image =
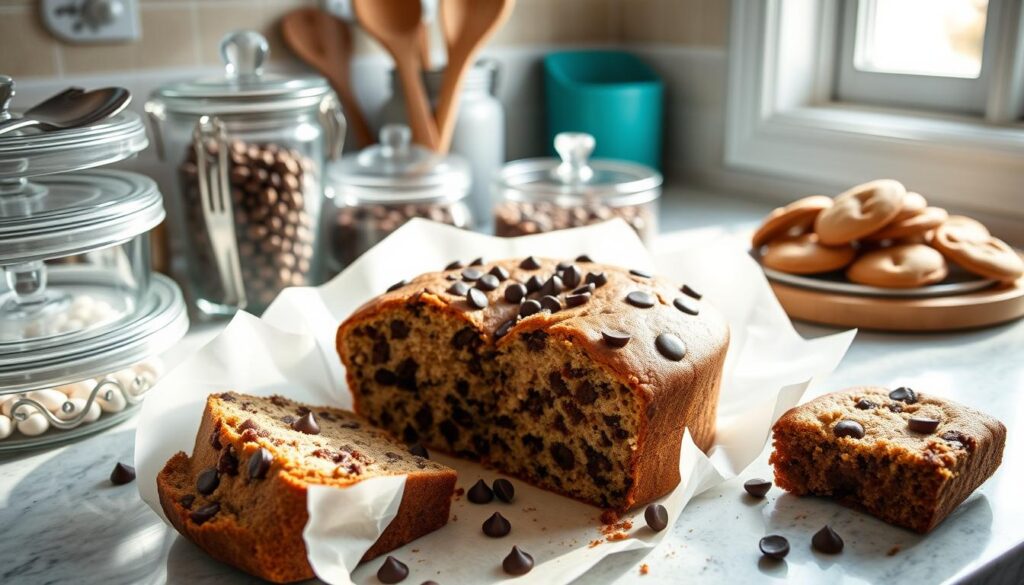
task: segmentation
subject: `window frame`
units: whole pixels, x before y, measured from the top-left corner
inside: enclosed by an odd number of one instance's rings
[[[1024,77],[1019,70],[1024,62],[1024,44],[1018,36],[1012,46],[1000,46],[995,54],[996,68],[1014,73],[993,83],[997,91],[988,97],[985,118],[942,113],[836,102],[833,98],[840,0],[735,0],[732,11],[724,160],[728,167],[834,186],[837,192],[850,185],[880,177],[895,178],[927,196],[933,203],[961,210],[998,215],[1024,223],[1024,125],[1019,120]],[[1012,17],[1015,31],[1024,20],[1019,2],[1012,2],[1000,25]]]

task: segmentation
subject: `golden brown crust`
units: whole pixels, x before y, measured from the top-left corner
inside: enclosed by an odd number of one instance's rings
[[[161,505],[168,519],[179,532],[214,558],[269,581],[290,582],[313,578],[314,574],[308,562],[302,533],[308,519],[306,504],[307,486],[313,482],[343,486],[358,482],[350,479],[329,482],[311,472],[303,477],[301,462],[285,461],[276,454],[265,479],[252,481],[247,476],[246,463],[260,447],[275,451],[275,435],[255,436],[239,429],[237,415],[226,408],[219,395],[211,395],[208,400],[191,458],[182,452],[175,454],[156,478]],[[443,526],[447,521],[457,474],[452,470],[432,464],[428,470],[408,473],[403,498],[395,518],[362,559],[371,559]],[[218,488],[208,496],[197,493],[196,480],[202,470],[216,466],[229,444],[239,462],[239,474],[220,473]],[[201,525],[189,517],[192,513],[213,501],[220,505],[220,511]],[[318,412],[343,412],[336,409],[317,408]],[[186,497],[193,500],[187,507],[181,500]]]

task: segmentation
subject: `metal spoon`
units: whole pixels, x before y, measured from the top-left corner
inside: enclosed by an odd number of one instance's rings
[[[131,93],[123,88],[111,87],[86,92],[78,88],[71,88],[53,96],[27,110],[22,117],[0,122],[0,135],[19,129],[36,126],[45,131],[59,130],[87,126],[113,116],[125,109],[131,100]]]

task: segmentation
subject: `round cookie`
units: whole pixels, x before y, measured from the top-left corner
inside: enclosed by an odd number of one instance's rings
[[[861,255],[847,270],[846,275],[851,282],[885,288],[914,288],[936,283],[944,279],[948,273],[947,265],[942,255],[931,247],[921,244],[907,244],[877,250]]]
[[[763,266],[791,274],[815,274],[838,270],[848,265],[856,255],[854,248],[850,245],[835,247],[821,245],[816,234],[810,233],[796,237],[772,241],[768,243],[762,256]]]
[[[931,244],[947,258],[972,273],[988,278],[1005,282],[1014,282],[1024,274],[1024,261],[1014,249],[1000,239],[990,236],[985,239],[977,238],[978,232],[964,232],[968,238],[975,237],[976,239],[958,240],[956,230],[943,230],[944,225],[937,229]]]
[[[799,226],[809,227],[821,211],[832,206],[833,202],[831,198],[823,195],[812,195],[793,202],[785,206],[774,209],[765,219],[752,238],[752,248],[757,249],[774,239],[787,235],[790,231]]]
[[[878,231],[892,221],[899,214],[906,191],[902,184],[895,180],[883,179],[859,185],[837,196],[834,200],[832,207],[823,211],[816,217],[814,229],[822,244],[830,245],[846,244]]]
[[[971,242],[983,242],[989,239],[991,235],[987,228],[976,220],[965,216],[955,215],[950,217],[935,230],[932,240],[939,239],[940,251],[942,245],[953,246],[958,243]]]
[[[894,221],[901,221],[907,219],[924,211],[928,206],[926,199],[917,192],[908,191],[902,201],[901,209]]]
[[[940,225],[948,219],[948,214],[944,209],[936,207],[927,207],[923,211],[904,220],[897,219],[890,223],[880,230],[865,237],[864,241],[874,241],[893,240],[922,235]]]

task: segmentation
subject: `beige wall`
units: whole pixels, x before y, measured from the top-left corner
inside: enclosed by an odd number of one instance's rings
[[[58,77],[107,72],[121,72],[193,67],[220,63],[216,45],[225,32],[241,28],[252,28],[263,31],[271,40],[272,60],[289,59],[279,39],[276,24],[281,15],[297,7],[318,4],[313,0],[141,0],[142,38],[135,43],[91,46],[63,44],[48,34],[38,15],[38,3],[32,0],[0,0],[0,72],[17,77]],[[518,0],[512,19],[494,40],[497,45],[617,42],[667,43],[675,45],[725,47],[729,0]],[[358,44],[361,51],[374,50],[372,42],[362,38]]]

